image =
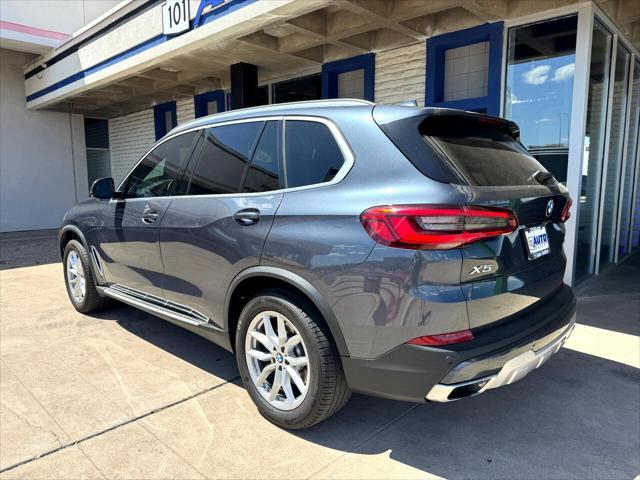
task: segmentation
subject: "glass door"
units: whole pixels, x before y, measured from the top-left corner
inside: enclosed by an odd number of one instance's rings
[[[609,83],[612,36],[598,21],[594,21],[588,84],[588,96],[582,168],[582,177],[579,201],[579,212],[576,251],[575,278],[576,283],[593,274],[595,269],[596,243],[598,220],[601,177],[603,162]]]
[[[511,28],[508,33],[508,41],[506,87],[504,112],[506,118],[513,120],[519,125],[521,132],[521,141],[531,154],[553,174],[558,181],[566,184],[569,152],[569,135],[572,112],[572,103],[575,63],[576,41],[578,21],[577,14],[547,21]]]
[[[625,125],[627,108],[628,81],[631,53],[619,43],[616,49],[611,108],[611,120],[608,151],[606,163],[603,169],[602,196],[602,223],[600,229],[599,271],[615,261],[615,248],[617,233],[617,220],[620,172],[622,164],[622,156],[625,137]]]
[[[638,142],[638,138],[640,118],[640,62],[636,60],[634,63],[633,76],[631,88],[631,98],[629,120],[627,131],[627,147],[621,181],[620,206],[620,216],[619,241],[618,251],[619,259],[625,256],[631,252],[632,215],[634,188],[638,189],[637,182],[634,183],[634,179],[637,174]]]

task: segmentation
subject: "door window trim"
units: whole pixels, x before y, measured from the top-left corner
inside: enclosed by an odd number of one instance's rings
[[[313,115],[289,115],[281,115],[259,116],[201,125],[163,137],[150,148],[132,167],[122,180],[117,189],[120,192],[134,170],[152,151],[163,143],[178,136],[193,132],[198,130],[242,123],[277,120],[282,122],[282,141],[281,152],[284,166],[287,160],[284,156],[286,129],[286,120],[293,120],[314,122],[324,124],[329,129],[343,156],[344,162],[335,176],[330,181],[290,188],[285,188],[264,192],[244,192],[220,194],[190,195],[177,195],[160,197],[164,199],[187,198],[212,198],[266,196],[329,186],[336,184],[343,180],[350,171],[355,163],[355,157],[349,145],[341,131],[333,121],[327,118]],[[127,201],[136,200],[149,200],[156,197],[147,198],[128,198]],[[189,154],[193,155],[193,149]]]

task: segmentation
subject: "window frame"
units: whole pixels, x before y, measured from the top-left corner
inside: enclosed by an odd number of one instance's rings
[[[504,21],[498,21],[477,26],[428,38],[426,43],[425,107],[451,108],[474,111],[499,117],[501,106],[500,102],[502,85],[503,51],[504,35]],[[489,56],[487,86],[487,96],[448,101],[444,101],[445,59],[445,51],[451,49],[475,44],[489,41]]]
[[[338,74],[359,70],[364,70],[364,100],[373,102],[375,98],[375,53],[368,53],[357,56],[322,64],[321,75],[321,93],[322,99],[331,99],[338,98]]]
[[[225,92],[222,90],[215,90],[195,95],[194,98],[194,115],[196,119],[199,118],[210,115],[207,111],[207,106],[208,102],[215,101],[217,104],[217,110],[216,114],[221,113],[225,111]]]
[[[177,105],[176,100],[164,103],[153,106],[154,118],[154,128],[156,141],[159,140],[167,134],[171,129],[166,130],[165,115],[167,112],[171,113],[172,125],[172,129],[176,127],[177,125]]]
[[[282,139],[280,152],[283,170],[286,166],[285,152],[286,126],[286,120],[295,120],[322,123],[328,127],[336,142],[344,158],[344,164],[331,181],[290,188],[286,187],[276,190],[265,192],[244,192],[225,194],[183,195],[166,196],[162,199],[181,198],[206,198],[210,197],[215,198],[257,196],[261,196],[298,191],[334,185],[342,181],[351,170],[355,163],[355,156],[344,135],[337,125],[331,119],[312,115],[270,115],[268,116],[258,116],[234,120],[209,123],[174,133],[159,140],[131,167],[115,191],[122,193],[127,181],[134,170],[152,151],[163,143],[175,137],[195,131],[220,126],[251,122],[276,120],[281,121],[281,131]],[[191,165],[195,148],[199,148],[199,142],[194,142],[194,146],[190,153],[190,157],[182,172],[183,176]],[[126,201],[137,200],[148,200],[148,198],[130,198]],[[117,201],[115,198],[110,201]]]

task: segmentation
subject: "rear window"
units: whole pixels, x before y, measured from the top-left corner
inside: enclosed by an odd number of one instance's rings
[[[406,122],[402,132],[400,125],[382,126],[385,132],[421,172],[438,180],[472,186],[514,186],[552,184],[556,183],[550,173],[514,138],[513,124],[486,117],[458,115],[430,115],[418,122],[414,119],[400,120],[392,123]]]

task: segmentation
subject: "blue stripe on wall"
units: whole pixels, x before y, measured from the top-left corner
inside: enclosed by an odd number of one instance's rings
[[[103,69],[107,68],[165,42],[174,37],[161,34],[137,45],[125,51],[111,57],[93,66],[78,72],[70,76],[52,84],[45,88],[27,96],[25,101],[29,102],[37,99],[56,90],[71,84]],[[203,25],[253,3],[258,0],[230,0],[230,1],[215,9],[203,15],[200,24]]]
[[[50,58],[46,62],[47,68],[48,68],[72,54],[77,52],[81,47],[118,28],[140,14],[160,3],[163,0],[148,0],[139,6],[125,15],[115,21],[111,24],[97,31],[73,46]],[[28,79],[44,70],[43,66],[39,65],[25,74],[25,80]]]
[[[27,102],[34,100],[40,97],[88,76],[101,70],[156,46],[166,41],[168,37],[164,35],[160,35],[138,45],[117,55],[95,65],[70,76],[26,97]]]

